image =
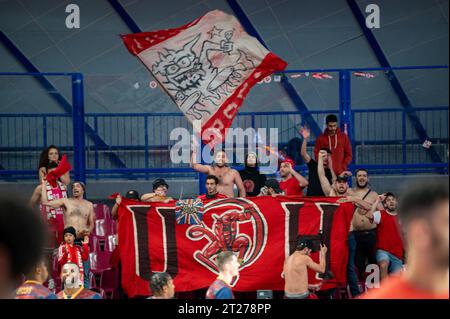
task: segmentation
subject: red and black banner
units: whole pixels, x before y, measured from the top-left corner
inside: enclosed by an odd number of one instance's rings
[[[221,199],[205,202],[202,225],[177,224],[175,216],[175,202],[167,203],[144,203],[124,199],[119,207],[119,242],[122,267],[122,286],[130,298],[136,295],[149,295],[149,280],[153,272],[167,272],[172,275],[177,291],[191,291],[207,287],[214,281],[218,273],[215,261],[217,254],[224,250],[234,251],[241,262],[240,274],[232,284],[234,291],[283,290],[284,282],[281,276],[285,259],[295,250],[296,239],[298,235],[310,238],[319,250],[321,239],[328,248],[327,259],[327,270],[333,275],[331,279],[322,280],[316,273],[309,273],[309,284],[322,283],[322,289],[328,289],[346,281],[346,270],[348,254],[347,239],[354,208],[352,203],[337,203],[337,198],[310,198],[294,196],[286,196],[274,197],[265,197]],[[319,252],[315,252],[310,256],[319,263]]]

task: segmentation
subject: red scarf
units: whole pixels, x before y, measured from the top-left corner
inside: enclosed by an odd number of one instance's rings
[[[65,153],[62,157],[60,162],[57,168],[51,172],[47,174],[47,181],[53,186],[51,187],[55,187],[57,186],[57,182],[56,181],[63,175],[67,172],[71,170],[72,168],[67,159]]]
[[[66,243],[62,244],[59,248],[59,256],[63,256],[64,248],[67,253],[67,258],[66,263],[74,263],[78,265],[80,273],[80,277],[81,281],[83,281],[84,275],[83,262],[81,254],[81,248],[75,245],[70,245]]]

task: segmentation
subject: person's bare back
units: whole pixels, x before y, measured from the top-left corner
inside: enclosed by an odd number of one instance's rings
[[[294,294],[301,294],[308,293],[308,276],[307,267],[308,259],[312,259],[310,257],[302,254],[298,250],[292,254],[292,255],[288,257],[284,267],[285,287],[284,289],[285,293]]]
[[[316,272],[324,273],[326,269],[326,256],[327,248],[323,245],[320,250],[319,264],[315,263],[309,255],[312,251],[312,242],[309,240],[304,240],[300,239],[297,245],[296,251],[286,259],[283,270],[283,274],[285,281],[285,286],[284,290],[286,298],[299,299],[303,299],[309,297],[308,280],[308,268]]]

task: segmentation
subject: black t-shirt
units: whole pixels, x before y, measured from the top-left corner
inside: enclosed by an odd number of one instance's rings
[[[308,166],[309,174],[308,180],[309,184],[307,190],[307,196],[325,196],[322,189],[317,169],[318,167],[318,163],[313,159],[311,159],[307,165]],[[325,175],[329,181],[331,184],[332,182],[332,176],[331,171],[329,168],[325,168]]]
[[[246,195],[250,197],[257,196],[259,195],[261,188],[265,186],[264,185],[266,180],[266,176],[265,175],[260,173],[256,168],[250,168],[248,167],[238,172],[240,175],[243,182],[246,193]]]

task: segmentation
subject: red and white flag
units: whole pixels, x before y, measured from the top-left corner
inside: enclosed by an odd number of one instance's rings
[[[288,64],[263,47],[257,39],[248,35],[235,17],[216,10],[210,12],[190,23],[174,29],[125,35],[122,38],[129,51],[140,59],[192,124],[196,120],[200,121],[203,141],[214,144],[223,140],[225,136],[225,129],[230,127],[235,116],[251,87],[274,72],[284,70]]]

